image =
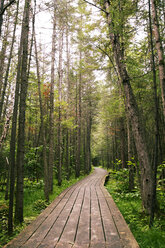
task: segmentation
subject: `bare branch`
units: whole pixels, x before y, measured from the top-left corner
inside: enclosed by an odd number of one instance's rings
[[[85,2],[97,8],[107,14],[107,12],[103,9],[96,5],[86,0],[82,0]]]
[[[7,8],[15,2],[15,0],[10,0],[9,3],[6,4],[0,13],[0,16],[2,16]]]

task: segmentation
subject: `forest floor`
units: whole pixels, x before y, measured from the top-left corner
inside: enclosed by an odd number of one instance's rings
[[[109,180],[106,186],[107,189],[113,198],[118,207],[125,219],[130,228],[140,247],[141,248],[165,248],[165,193],[164,186],[158,184],[157,189],[157,199],[159,206],[159,211],[155,215],[153,228],[149,228],[149,217],[143,212],[142,207],[141,199],[138,184],[136,176],[135,179],[135,187],[133,192],[129,192],[128,185],[128,169],[116,171],[109,170]]]
[[[107,173],[104,169],[96,168],[93,173],[64,191],[48,207],[22,232],[13,240],[4,247],[9,248],[16,248],[20,247],[29,248],[60,247],[70,248],[71,247],[79,247],[86,248],[84,247],[102,248],[106,247],[113,248],[119,248],[123,247],[132,248],[137,248],[139,247],[129,228],[109,193],[103,186],[104,180]]]

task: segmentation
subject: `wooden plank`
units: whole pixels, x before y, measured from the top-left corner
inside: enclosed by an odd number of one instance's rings
[[[91,243],[99,244],[100,243],[105,243],[104,231],[103,230],[101,219],[101,215],[100,211],[97,197],[96,193],[95,188],[94,186],[91,186]]]
[[[108,244],[112,244],[116,243],[118,244],[118,248],[121,248],[122,246],[122,244],[120,242],[120,238],[113,219],[109,208],[102,191],[101,191],[100,187],[98,187],[96,188],[99,201],[100,210],[104,227],[104,231],[106,239],[106,241]]]
[[[74,243],[75,236],[77,231],[77,229],[80,213],[81,210],[84,197],[84,188],[83,186],[80,190],[79,194],[73,207],[72,211],[69,216],[69,218],[65,227],[63,231],[62,235],[60,239],[61,242]]]
[[[100,168],[96,168],[94,173],[81,181],[72,186],[63,192],[46,210],[42,212],[40,216],[23,231],[19,236],[4,247],[5,248],[81,248],[127,248],[139,248],[139,247],[128,226],[109,193],[103,186],[104,180],[107,173],[106,171]]]
[[[30,238],[22,247],[25,248],[30,248],[33,244],[33,248],[37,247],[49,232],[49,231],[56,220],[60,214],[60,213],[67,203],[73,193],[74,193],[75,189],[74,188],[67,192],[63,197],[61,200],[59,205],[57,205],[48,217],[38,228],[33,234]]]
[[[79,222],[76,238],[75,243],[76,245],[73,247],[84,247],[84,248],[89,246],[90,240],[90,188],[88,187],[85,189],[85,193],[84,200],[82,208],[80,217]]]
[[[123,217],[121,213],[117,207],[114,201],[105,188],[102,188],[102,190],[106,198],[107,203],[111,213],[120,237],[123,247],[128,248],[139,248],[139,246],[133,235]]]
[[[56,207],[60,202],[64,196],[65,198],[66,194],[68,198],[74,189],[73,185],[72,187],[70,187],[61,193],[43,212],[30,224],[15,238],[9,242],[9,243],[4,246],[4,248],[17,248],[21,246],[27,242],[33,234],[38,228],[47,218],[49,215]]]
[[[90,244],[90,248],[106,248],[106,246],[105,242],[101,243],[102,242],[95,242],[97,243],[93,242]]]
[[[58,218],[54,223],[49,232],[45,238],[38,247],[39,248],[46,246],[48,242],[52,241],[54,245],[55,246],[59,240],[60,237],[66,224],[68,217],[70,214],[72,208],[77,198],[79,191],[79,187],[77,187],[69,199],[69,200],[62,211],[58,217]]]

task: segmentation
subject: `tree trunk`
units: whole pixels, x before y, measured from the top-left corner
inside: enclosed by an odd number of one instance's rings
[[[41,91],[41,84],[40,69],[38,56],[37,47],[36,38],[34,34],[35,51],[36,63],[37,74],[38,86],[39,101],[40,107],[40,118],[41,124],[40,129],[40,133],[42,141],[43,149],[43,156],[44,174],[44,194],[47,201],[49,201],[49,186],[48,169],[47,158],[46,145],[45,131],[44,124],[44,113],[42,100]]]
[[[134,179],[135,169],[132,163],[131,162],[132,158],[131,145],[131,127],[128,115],[126,112],[127,124],[127,140],[128,156],[128,163],[129,163],[131,164],[128,164],[129,172],[129,190],[130,192],[133,191],[134,187]]]
[[[70,68],[70,62],[69,45],[69,30],[67,29],[69,29],[68,25],[69,25],[67,22],[66,27],[66,48],[67,64],[67,103],[69,107],[70,105],[70,80],[69,76]],[[67,128],[66,135],[66,164],[67,176],[67,180],[69,180],[70,176],[70,130],[71,129]],[[70,116],[70,109],[68,109],[66,118],[68,119]],[[67,12],[67,16],[68,18],[68,14]]]
[[[159,106],[158,101],[157,90],[156,73],[155,58],[154,53],[153,38],[152,31],[151,12],[151,4],[150,0],[148,1],[149,7],[149,31],[151,50],[151,61],[153,76],[153,95],[155,106],[155,139],[154,150],[153,171],[154,175],[153,176],[153,195],[151,208],[150,227],[153,226],[154,219],[154,215],[156,210],[156,201],[157,203],[156,194],[157,181],[156,179],[157,175],[158,157],[158,146],[159,128],[159,116],[158,112]],[[165,84],[165,81],[164,82]]]
[[[22,54],[23,35],[23,27],[22,25],[21,38],[20,45],[18,53],[18,59],[17,74],[15,91],[15,95],[13,112],[12,121],[11,135],[10,144],[10,185],[9,204],[9,208],[8,227],[8,232],[10,235],[13,231],[13,204],[14,198],[15,180],[15,160],[16,142],[16,135],[18,108],[19,101],[20,83],[21,72]]]
[[[81,65],[82,53],[80,49],[80,69],[79,76],[78,93],[78,105],[77,120],[78,124],[77,131],[77,151],[76,168],[76,177],[79,177],[80,176],[81,160],[81,99],[82,83],[82,78]]]
[[[8,47],[8,42],[7,42],[9,38],[9,21],[8,19],[6,24],[4,38],[3,36],[2,48],[0,52],[0,71],[1,75],[0,80],[0,97],[1,95],[1,90],[3,86],[3,80],[5,65],[5,61],[7,54],[6,56],[7,45]],[[0,111],[0,117],[2,112],[3,111]]]
[[[60,36],[59,45],[59,85],[58,89],[59,105],[58,125],[58,185],[60,186],[62,182],[62,129],[61,125],[62,117],[61,107],[62,97],[62,82],[63,78],[62,65],[62,61],[63,43],[63,28],[62,28]]]
[[[156,43],[156,47],[158,55],[159,67],[159,75],[161,90],[162,103],[163,107],[164,123],[165,121],[165,65],[163,51],[162,43],[159,30],[159,25],[157,13],[156,2],[155,0],[151,0],[152,12],[152,16],[154,28],[154,35]]]
[[[125,140],[125,132],[124,123],[124,119],[122,116],[120,119],[120,143],[121,141],[120,147],[121,155],[122,169],[125,168],[126,168],[126,158],[125,151],[126,147]]]
[[[7,84],[8,80],[9,73],[11,62],[13,51],[15,39],[16,29],[18,18],[19,2],[18,0],[17,2],[17,7],[15,19],[14,26],[13,34],[12,39],[10,51],[8,62],[7,66],[6,71],[3,87],[0,103],[0,117],[1,119],[2,112],[4,101],[4,99],[6,91]]]
[[[1,36],[2,29],[3,19],[3,14],[1,14],[0,15],[0,38]],[[2,12],[4,8],[4,1],[6,0],[1,0],[0,5],[0,12],[2,13]]]
[[[123,46],[120,45],[119,34],[114,33],[113,21],[110,14],[110,1],[104,1],[105,7],[107,14],[107,19],[109,27],[110,40],[111,42],[117,67],[120,77],[126,99],[126,106],[128,111],[129,117],[131,121],[133,133],[135,140],[136,147],[139,161],[141,169],[142,183],[142,200],[144,209],[151,215],[151,209],[153,193],[153,176],[151,163],[146,141],[145,138],[145,132],[141,121],[141,117],[138,108],[132,89],[130,82],[130,78],[127,72],[126,66],[123,54]]]
[[[49,192],[53,192],[53,174],[54,156],[54,95],[55,77],[55,53],[56,35],[56,9],[55,2],[57,1],[54,1],[54,10],[53,27],[52,42],[51,61],[51,79],[50,98],[50,108],[49,127],[49,166]]]
[[[22,28],[23,33],[22,40],[23,47],[22,50],[22,55],[21,76],[21,87],[20,96],[19,117],[19,122],[18,135],[17,156],[17,179],[16,196],[16,200],[15,219],[16,221],[22,223],[23,221],[23,193],[24,171],[24,154],[25,132],[25,118],[26,104],[26,100],[28,84],[27,66],[28,62],[28,47],[29,25],[30,4],[30,0],[25,0],[24,14]]]
[[[1,36],[2,27],[3,21],[3,16],[6,10],[9,6],[15,2],[15,0],[10,0],[5,6],[4,3],[6,1],[2,0],[1,0],[0,5],[0,38]]]
[[[86,172],[88,175],[91,170],[91,112],[90,107],[89,105],[89,110],[88,110],[89,112],[87,118],[87,129],[86,144],[87,149],[86,156],[86,161],[87,165],[86,168]]]

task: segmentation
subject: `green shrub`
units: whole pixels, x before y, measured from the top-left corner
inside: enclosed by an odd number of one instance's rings
[[[46,200],[43,200],[39,199],[40,200],[35,201],[32,208],[33,208],[34,211],[39,212],[45,209],[49,204],[50,203],[46,202]]]

